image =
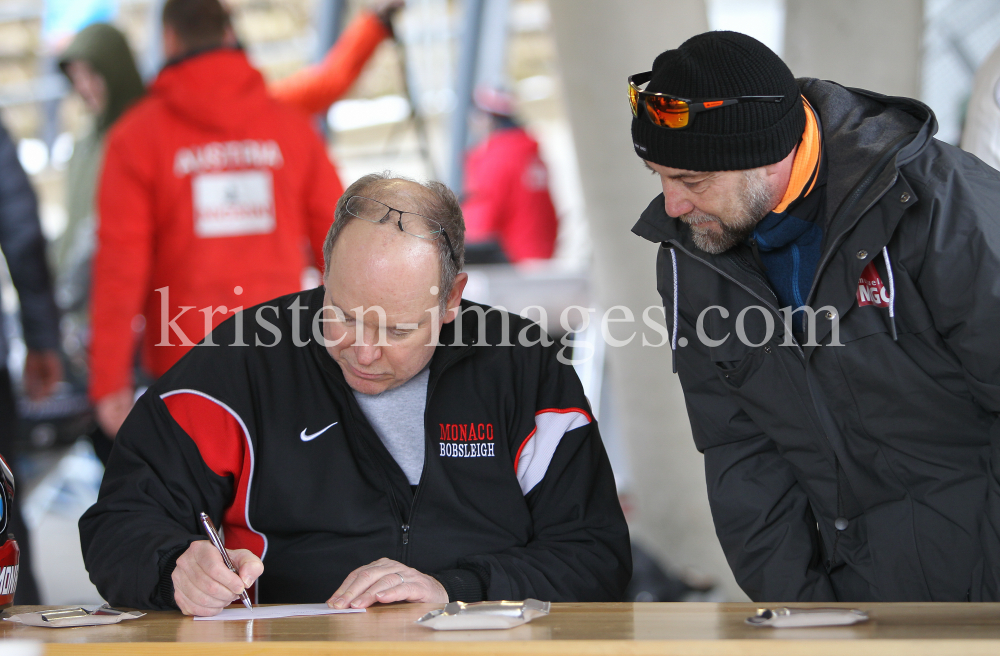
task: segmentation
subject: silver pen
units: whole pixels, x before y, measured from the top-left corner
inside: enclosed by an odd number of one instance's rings
[[[233,572],[239,575],[238,571],[232,563],[211,519],[206,513],[202,512],[199,517],[205,531],[213,545],[217,548],[221,555],[226,566]],[[245,588],[240,594],[241,601],[248,610],[253,611],[253,607]]]

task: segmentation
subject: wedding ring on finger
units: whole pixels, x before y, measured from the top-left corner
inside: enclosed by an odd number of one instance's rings
[[[405,584],[406,582],[401,573],[397,572],[397,574],[400,578],[401,582],[401,584]]]

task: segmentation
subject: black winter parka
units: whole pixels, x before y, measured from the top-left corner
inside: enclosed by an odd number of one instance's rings
[[[711,256],[694,247],[688,226],[665,214],[662,195],[649,204],[633,231],[661,245],[658,255],[658,286],[667,314],[676,323],[675,365],[683,388],[696,446],[705,456],[706,477],[716,531],[739,584],[756,601],[923,601],[1000,600],[1000,187],[1000,174],[973,156],[932,138],[937,123],[929,108],[911,99],[889,97],[804,78],[800,90],[820,115],[828,176],[822,252],[807,304],[816,312],[814,340],[786,335],[777,298],[745,245]],[[864,269],[873,262],[889,303],[863,304],[858,282]]]

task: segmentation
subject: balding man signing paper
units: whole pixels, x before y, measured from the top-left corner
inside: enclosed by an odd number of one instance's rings
[[[187,614],[215,615],[247,587],[256,603],[323,602],[340,609],[399,601],[434,602],[535,598],[554,601],[618,601],[631,575],[629,539],[608,460],[578,377],[528,320],[462,301],[464,228],[458,203],[448,188],[374,174],[357,181],[342,195],[325,248],[325,286],[252,307],[224,322],[171,369],[139,401],[121,428],[96,504],[80,520],[81,541],[90,578],[111,604],[143,608],[179,608]],[[223,527],[226,546],[240,575],[232,573],[200,531],[197,514],[203,510]]]

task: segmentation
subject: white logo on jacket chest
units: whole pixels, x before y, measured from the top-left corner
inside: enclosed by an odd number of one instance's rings
[[[303,429],[300,435],[300,439],[304,442],[310,441],[314,439],[326,431],[330,428],[334,426],[340,422],[335,422],[316,432],[311,434],[307,434],[307,429]]]

